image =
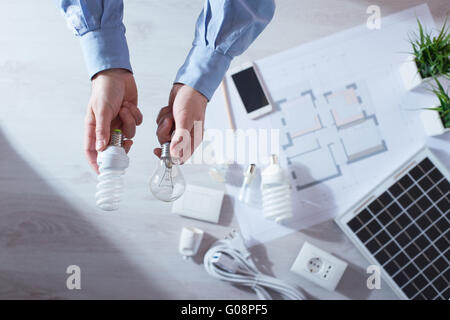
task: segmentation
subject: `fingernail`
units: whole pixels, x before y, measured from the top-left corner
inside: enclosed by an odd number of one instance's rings
[[[100,140],[96,142],[96,147],[97,151],[101,150],[103,148],[104,144],[105,143],[101,140]]]

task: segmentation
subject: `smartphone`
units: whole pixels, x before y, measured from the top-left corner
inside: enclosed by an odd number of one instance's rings
[[[251,63],[248,63],[236,69],[233,69],[230,73],[232,81],[234,84],[247,114],[250,119],[255,119],[271,112],[273,109],[270,99],[261,77],[259,76],[259,72],[256,66]]]

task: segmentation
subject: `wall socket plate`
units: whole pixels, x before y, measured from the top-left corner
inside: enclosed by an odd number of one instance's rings
[[[291,271],[300,275],[320,286],[334,292],[348,265],[347,263],[341,260],[319,248],[307,242],[305,242],[296,259],[291,268]]]

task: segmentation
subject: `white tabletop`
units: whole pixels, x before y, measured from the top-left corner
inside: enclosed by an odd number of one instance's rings
[[[125,21],[132,61],[139,90],[139,103],[144,115],[144,125],[140,127],[130,156],[131,165],[126,174],[126,193],[120,211],[102,215],[94,204],[96,177],[85,161],[82,149],[83,119],[90,90],[90,85],[77,39],[71,33],[53,1],[25,1],[3,0],[0,15],[0,90],[2,99],[0,117],[0,298],[64,298],[223,299],[252,299],[256,297],[252,292],[237,288],[209,277],[204,270],[200,256],[192,261],[184,261],[178,253],[178,241],[182,226],[197,226],[207,233],[202,252],[217,238],[221,238],[238,225],[233,216],[223,214],[218,225],[170,215],[170,206],[154,199],[148,189],[148,180],[157,163],[151,151],[156,144],[154,119],[160,108],[166,104],[171,83],[191,44],[194,32],[194,24],[202,5],[203,0],[187,1],[125,1]],[[381,290],[368,291],[366,284],[368,263],[331,220],[309,229],[252,248],[252,254],[261,270],[297,285],[305,290],[309,297],[319,299],[396,299],[394,293],[383,281]],[[422,3],[415,0],[389,1],[301,1],[279,0],[275,19],[246,53],[235,60],[233,64],[254,60],[365,22],[367,5],[378,4],[385,15]],[[349,262],[349,267],[335,293],[329,292],[291,273],[289,269],[305,239]],[[67,290],[66,285],[66,267],[77,264],[81,269],[81,290]],[[212,184],[203,167],[185,165],[184,170],[188,181]],[[427,2],[437,22],[441,24],[448,5],[447,0],[434,0]]]

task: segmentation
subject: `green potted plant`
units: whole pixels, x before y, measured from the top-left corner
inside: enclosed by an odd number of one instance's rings
[[[410,41],[413,52],[409,54],[407,59],[401,66],[400,71],[404,85],[407,90],[412,90],[417,88],[426,86],[434,78],[440,80],[449,79],[450,71],[450,34],[448,34],[447,20],[444,24],[437,36],[433,36],[430,32],[426,32],[418,19],[418,24],[419,32],[414,34]]]
[[[427,135],[432,136],[440,135],[446,132],[450,131],[450,99],[448,95],[448,91],[446,91],[440,82],[436,79],[436,87],[432,90],[437,97],[439,101],[438,106],[432,108],[428,108],[421,113],[421,119],[424,125],[424,128]]]

